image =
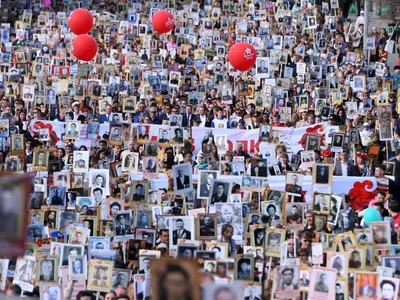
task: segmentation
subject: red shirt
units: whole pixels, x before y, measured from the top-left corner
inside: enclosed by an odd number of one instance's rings
[[[398,214],[392,219],[394,219],[393,224],[393,226],[396,232],[397,232],[398,229],[400,225],[400,213],[396,213]]]

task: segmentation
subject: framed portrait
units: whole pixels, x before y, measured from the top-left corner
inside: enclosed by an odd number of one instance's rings
[[[280,256],[281,246],[282,243],[285,239],[285,230],[276,228],[268,228],[266,231],[266,240],[265,244],[266,254],[267,255],[275,257],[279,257]]]
[[[23,134],[14,134],[12,135],[11,136],[11,155],[16,156],[20,156],[24,154],[25,140],[25,139]]]
[[[261,125],[259,131],[259,140],[264,142],[269,140],[272,135],[272,126],[268,125]]]
[[[121,286],[125,288],[128,288],[128,285],[131,278],[132,272],[131,270],[124,269],[120,269],[114,268],[112,274],[112,290],[116,290],[117,287]]]
[[[252,177],[267,177],[268,175],[267,159],[259,159],[256,161],[252,161],[251,164],[251,173],[250,173]]]
[[[340,252],[326,251],[327,257],[327,268],[335,269],[340,278],[341,277],[346,278],[348,273],[348,266],[349,256],[347,252]]]
[[[169,219],[169,249],[177,249],[178,240],[182,239],[185,240],[193,240],[195,236],[194,218],[190,216],[178,216],[180,217],[171,216]]]
[[[69,256],[68,259],[69,260],[68,267],[69,276],[70,280],[74,280],[85,279],[87,278],[87,260],[86,255],[79,255],[75,256]]]
[[[183,143],[183,127],[171,127],[170,133],[171,131],[171,137],[170,144],[173,145],[182,145]]]
[[[89,241],[90,231],[89,229],[76,226],[71,226],[69,234],[69,242],[70,244],[85,245]]]
[[[393,127],[392,123],[390,119],[382,121],[380,121],[379,126],[379,136],[381,141],[389,141],[393,139],[393,132],[392,127]]]
[[[310,297],[327,300],[330,299],[335,299],[335,285],[337,274],[335,270],[321,267],[314,266],[312,270],[310,284],[309,293]]]
[[[139,154],[137,153],[133,153],[129,151],[124,151],[122,154],[122,172],[126,172],[128,173],[132,172],[137,171],[139,162]]]
[[[130,193],[131,191],[130,201],[139,202],[147,202],[148,198],[149,190],[149,182],[145,180],[141,181],[133,181],[131,182]]]
[[[81,125],[79,121],[73,121],[67,120],[66,123],[66,131],[65,138],[68,139],[79,140],[80,138],[80,125]]]
[[[47,171],[48,168],[49,152],[47,149],[40,148],[33,152],[33,165],[32,169],[35,171]]]
[[[395,164],[394,162],[384,161],[383,164],[385,168],[384,175],[389,176],[395,176]]]
[[[301,159],[302,163],[314,163],[315,161],[315,152],[313,151],[302,151],[301,154]]]
[[[370,297],[372,298],[376,298],[377,296],[377,292],[378,274],[374,272],[364,272],[358,271],[354,273],[354,299],[361,299]]]
[[[196,222],[196,235],[199,240],[216,240],[217,238],[217,214],[211,214],[201,213],[197,215]]]
[[[355,247],[351,247],[347,253],[349,254],[349,271],[354,271],[361,270],[365,268],[366,258],[366,251],[365,247],[359,247],[353,246]]]
[[[308,151],[318,151],[320,150],[321,140],[323,138],[319,135],[312,134],[308,134],[306,140],[306,145],[305,150]]]
[[[185,164],[181,164],[172,166],[172,171],[174,182],[174,190],[178,193],[183,193],[188,191],[192,189],[193,188],[192,175],[192,164],[190,163],[183,163]]]
[[[131,226],[133,221],[132,215],[132,211],[126,211],[122,210],[124,211],[117,211],[113,219],[114,225],[114,237],[129,235],[133,234]]]
[[[136,225],[138,227],[151,227],[152,221],[152,219],[151,210],[141,210],[140,213],[138,210],[137,214]]]
[[[286,178],[285,191],[289,194],[301,196],[303,180],[303,175],[300,173],[291,172],[287,172],[286,174]]]
[[[171,137],[171,134],[170,129],[165,128],[161,128],[159,129],[158,138],[158,143],[160,147],[165,147],[169,146]]]
[[[297,229],[301,228],[302,225],[303,226],[304,206],[298,203],[286,203],[285,206],[285,219],[286,227],[289,229]]]
[[[123,140],[122,131],[122,125],[118,124],[116,126],[115,123],[110,123],[115,125],[113,125],[110,126],[110,134],[109,141],[110,145],[122,145]]]
[[[63,293],[63,286],[56,283],[55,283],[50,286],[46,285],[42,286],[39,287],[40,293],[40,300],[45,300],[49,299],[56,300],[63,300],[64,298]]]
[[[338,195],[332,194],[330,198],[330,212],[328,218],[328,224],[332,225],[336,225],[339,217],[339,214],[342,203],[344,199],[345,198],[341,195]]]
[[[389,222],[387,221],[384,221],[380,222],[372,222],[370,223],[370,227],[372,232],[373,242],[374,243],[381,246],[383,245],[387,245],[391,244],[391,227]]]
[[[143,161],[142,169],[144,178],[149,179],[154,179],[158,178],[159,168],[159,161],[158,157],[142,157]]]
[[[41,256],[37,258],[37,262],[36,264],[37,268],[36,273],[36,284],[57,284],[58,280],[58,257],[56,256]]]
[[[72,173],[71,176],[71,188],[75,189],[78,188],[83,188],[84,180],[84,175],[82,174]]]
[[[89,151],[74,151],[73,166],[73,171],[76,173],[84,173],[88,171],[89,165]]]
[[[73,256],[84,255],[84,246],[82,245],[77,245],[63,244],[61,249],[60,260],[60,266],[67,266],[69,261],[69,259],[68,261],[69,256]]]
[[[297,298],[300,293],[299,281],[300,277],[300,267],[295,265],[293,266],[286,266],[280,265],[282,266],[277,266],[277,273],[276,280],[273,287],[273,292],[274,298]]]
[[[396,278],[391,278],[388,276],[380,276],[378,272],[377,293],[378,300],[379,299],[393,299],[398,295],[399,289],[399,283],[400,279]]]
[[[114,262],[110,261],[91,259],[89,261],[89,267],[88,282],[87,286],[88,290],[100,291],[107,292],[111,289],[112,281],[112,277],[113,263]]]
[[[281,213],[281,209],[279,205],[273,201],[264,201],[262,202],[261,203],[261,212],[268,217],[268,222],[266,223],[270,225],[268,226],[275,226],[276,228],[277,223],[281,223],[282,218]]]
[[[281,208],[283,203],[286,198],[286,192],[284,191],[277,190],[273,189],[269,189],[266,191],[267,195],[267,201],[272,201],[276,203],[277,203]]]
[[[236,280],[247,281],[253,281],[254,277],[254,256],[250,255],[237,255],[235,259],[235,278]]]
[[[313,184],[323,184],[332,185],[333,165],[329,164],[325,164],[319,163],[313,165]]]
[[[209,205],[214,205],[215,203],[224,202],[228,202],[232,188],[232,182],[224,180],[216,179],[214,179],[211,184],[211,189],[209,195],[208,201]]]
[[[137,142],[143,144],[149,141],[150,141],[150,126],[148,125],[138,125],[137,128]]]
[[[109,193],[109,170],[95,169],[90,168],[89,171],[89,187],[91,187],[94,191],[94,189],[99,188],[103,191],[102,195],[108,195]]]
[[[151,263],[151,277],[152,295],[156,300],[162,296],[160,295],[168,294],[170,297],[175,298],[181,297],[181,293],[191,299],[196,300],[200,300],[200,294],[198,276],[198,265],[195,260],[181,259],[163,259],[161,260],[153,260]],[[185,288],[179,290],[173,289],[169,283],[172,279],[176,280],[177,276],[179,276],[181,285]]]
[[[344,142],[344,134],[340,133],[333,133],[332,136],[332,140],[331,144],[333,148],[343,148]]]
[[[320,193],[315,192],[313,198],[313,211],[320,214],[330,214],[331,195],[330,194],[326,194]]]

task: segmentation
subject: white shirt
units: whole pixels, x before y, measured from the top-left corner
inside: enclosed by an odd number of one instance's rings
[[[342,172],[342,176],[348,176],[347,171],[348,171],[347,168],[347,163],[341,163]]]

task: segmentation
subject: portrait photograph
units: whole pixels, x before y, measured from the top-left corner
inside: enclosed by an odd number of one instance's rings
[[[276,226],[278,221],[282,220],[281,212],[281,208],[275,202],[271,201],[264,201],[262,202],[261,203],[261,212],[268,217],[268,222],[266,223],[270,225],[268,226]]]
[[[386,121],[381,121],[379,124],[379,137],[381,141],[389,141],[393,139],[393,129],[392,131],[393,126],[391,121],[389,120],[384,120]]]
[[[95,249],[100,250],[105,249],[103,250],[108,250],[111,248],[111,244],[110,237],[104,237],[90,236],[89,239],[90,249]]]
[[[286,227],[289,229],[299,229],[302,224],[303,226],[303,219],[304,211],[303,213],[304,206],[298,203],[286,203],[285,206],[285,219]]]
[[[128,288],[128,286],[132,273],[132,271],[127,269],[120,269],[114,268],[112,274],[112,288],[114,291],[117,287],[121,286],[125,288]]]
[[[235,261],[235,278],[236,280],[247,281],[253,281],[254,277],[254,256],[246,255],[238,255]]]
[[[122,131],[122,125],[113,125],[111,126],[110,127],[110,136],[109,141],[110,145],[122,145],[123,140]]]
[[[146,125],[138,125],[137,128],[137,137],[138,143],[145,143],[149,141],[150,141],[150,126]]]
[[[85,279],[87,278],[87,260],[86,255],[79,255],[75,256],[69,256],[68,259],[69,260],[68,267],[69,276],[70,280],[74,280]]]
[[[58,206],[65,206],[66,200],[66,187],[52,186],[51,188],[50,186],[49,197],[49,205]]]
[[[37,263],[36,282],[34,282],[40,285],[41,284],[57,284],[58,282],[58,257],[56,256],[41,256],[37,258]]]
[[[277,190],[271,189],[269,189],[266,191],[267,195],[267,201],[272,201],[278,204],[281,208],[286,196],[286,192],[284,191]]]
[[[60,266],[68,266],[69,258],[69,256],[73,256],[84,255],[84,246],[82,245],[77,245],[63,244],[61,249],[61,253],[60,258],[61,256],[60,262]]]
[[[170,144],[173,145],[179,145],[183,144],[183,127],[171,127],[171,137]]]
[[[254,177],[266,177],[268,176],[267,159],[258,159],[257,161],[253,162],[251,162],[251,176]]]
[[[81,245],[86,245],[89,239],[90,233],[90,229],[80,227],[76,226],[71,226],[69,234],[69,242],[70,244]]]
[[[215,141],[215,145],[217,149],[219,154],[224,154],[228,149],[227,140],[227,136],[226,134],[223,134],[219,135],[215,135],[214,137]]]
[[[40,293],[40,300],[62,300],[64,299],[63,292],[63,286],[58,284],[53,284],[50,286],[41,286],[39,287]]]
[[[118,211],[113,219],[114,224],[114,237],[121,236],[129,235],[133,234],[131,227],[132,225],[132,211]]]
[[[277,278],[275,282],[274,297],[283,299],[284,298],[294,298],[298,297],[300,293],[299,284],[300,269],[299,266],[292,265],[294,266],[277,266]]]
[[[88,171],[89,165],[89,151],[74,151],[73,166],[73,171],[76,173],[84,173]]]
[[[305,150],[308,151],[319,151],[320,149],[321,142],[322,138],[320,135],[310,134],[308,134],[306,138],[306,145]]]
[[[80,138],[80,124],[82,124],[78,121],[72,121],[68,120],[66,121],[66,125],[65,138],[68,139],[79,140]]]
[[[149,193],[149,185],[148,181],[133,181],[131,182],[130,193],[131,191],[130,201],[139,202],[147,202],[148,197]]]
[[[197,239],[202,240],[216,240],[217,238],[218,233],[217,228],[217,214],[211,214],[201,213],[197,215],[196,220],[196,233]]]
[[[193,240],[195,237],[194,218],[189,216],[184,216],[174,217],[170,216],[169,219],[169,249],[177,249],[178,240]]]
[[[263,142],[265,142],[269,141],[270,137],[272,137],[272,126],[268,125],[261,125],[259,131],[259,140]]]
[[[314,163],[315,161],[315,152],[313,151],[302,151],[301,154],[301,162],[304,163]]]
[[[225,299],[243,299],[247,300],[251,299],[258,300],[262,298],[256,293],[252,293],[251,296],[244,297],[243,285],[239,282],[234,281],[230,281],[229,284],[227,283],[214,282],[207,284],[204,290],[204,299],[211,299],[215,300],[220,299],[224,299],[224,297],[228,297]],[[254,288],[252,285],[250,288]],[[249,294],[250,296],[250,291]]]
[[[349,249],[347,253],[349,254],[349,263],[348,268],[349,266],[349,271],[354,271],[361,270],[365,268],[366,258],[366,252],[365,248],[363,248],[354,246]]]
[[[391,227],[389,222],[388,221],[385,221],[381,222],[371,222],[370,225],[371,230],[373,239],[373,242],[378,245],[387,245],[391,244]]]
[[[333,165],[329,164],[322,164],[318,163],[313,165],[313,184],[326,184],[331,185],[332,183],[333,169],[332,171]]]
[[[340,211],[344,197],[340,195],[337,195],[334,194],[330,195],[330,212],[328,218],[328,224],[332,225],[336,225],[339,217]]]
[[[109,195],[109,170],[96,169],[90,168],[89,171],[89,187],[91,187],[94,191],[94,189],[99,188],[103,191],[103,196]]]
[[[134,97],[127,97],[123,99],[123,111],[129,113],[133,113],[135,112],[136,104],[136,98]]]
[[[330,194],[326,194],[318,193],[315,192],[313,198],[313,211],[320,214],[329,214],[330,212],[331,196]]]
[[[37,149],[39,150],[33,152],[33,168],[31,169],[38,171],[47,171],[48,167],[49,154],[48,150],[41,149]]]
[[[218,179],[214,179],[212,183],[212,188],[209,195],[208,201],[209,205],[213,205],[216,203],[228,202],[228,200],[230,197],[231,192],[232,188],[232,182],[230,182],[223,180]]]
[[[205,170],[199,170],[198,176],[197,193],[197,198],[202,199],[208,199],[211,193],[211,191],[214,178],[215,179],[218,177],[219,171]]]
[[[327,268],[335,269],[339,277],[343,277],[344,278],[347,276],[348,272],[348,266],[349,256],[347,252],[339,252],[327,251]]]
[[[151,210],[142,210],[139,212],[137,212],[136,226],[139,227],[151,227],[152,221],[151,214]]]
[[[87,286],[88,290],[100,291],[107,292],[111,289],[112,281],[112,275],[113,263],[114,262],[110,261],[91,259],[89,261],[89,267],[88,282]]]
[[[335,285],[337,274],[335,270],[330,269],[322,267],[314,266],[312,270],[310,284],[309,293],[309,297],[314,297],[322,300],[322,299],[326,300],[335,299]]]
[[[192,165],[189,163],[183,163],[185,164],[181,164],[172,166],[172,170],[174,181],[174,188],[177,193],[183,193],[188,191],[192,189],[193,188],[192,177]]]
[[[144,173],[143,177],[147,179],[154,179],[158,178],[159,168],[159,161],[158,157],[142,157],[143,161],[142,168],[143,173]]]
[[[303,180],[303,176],[301,173],[287,172],[286,175],[286,180],[285,191],[289,194],[291,194],[301,196],[302,190]]]
[[[171,299],[186,298],[196,300],[200,300],[200,285],[198,279],[199,279],[198,272],[198,265],[195,260],[181,259],[169,259],[159,259],[151,261],[151,278],[152,296],[155,299],[161,299],[163,294],[164,295]],[[183,288],[176,289],[170,283],[172,281]]]
[[[170,115],[169,118],[169,126],[174,127],[182,127],[182,115]]]
[[[374,272],[363,272],[359,271],[361,272],[355,272],[354,279],[355,284],[354,287],[354,299],[367,299],[369,298],[376,299],[377,295],[378,274]],[[380,299],[384,299],[386,298],[382,298]]]
[[[170,144],[171,134],[170,129],[159,128],[158,138],[158,142],[160,146],[161,147],[165,147],[169,145]]]
[[[387,299],[393,299],[393,300],[397,297],[399,290],[399,285],[400,279],[396,278],[392,278],[380,276],[378,274],[377,291],[377,295],[378,299],[386,300]]]
[[[122,172],[128,172],[137,171],[139,162],[139,157],[138,153],[133,153],[129,151],[124,151],[122,154]]]
[[[343,148],[344,142],[344,134],[340,133],[333,133],[332,138],[332,147],[337,148]]]
[[[184,245],[179,245],[177,246],[176,257],[177,258],[193,259],[195,251],[199,250],[199,247],[194,245],[190,245],[182,244]]]
[[[281,249],[281,245],[285,239],[285,232],[283,229],[269,228],[266,231],[265,237],[266,241],[265,243],[266,255],[277,257],[281,256],[280,255]]]

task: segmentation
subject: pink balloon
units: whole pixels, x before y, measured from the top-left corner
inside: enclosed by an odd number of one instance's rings
[[[43,5],[46,7],[50,7],[51,5],[51,0],[43,0]]]

